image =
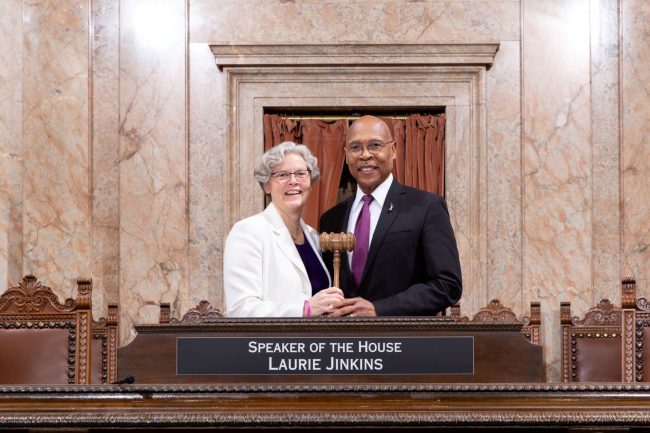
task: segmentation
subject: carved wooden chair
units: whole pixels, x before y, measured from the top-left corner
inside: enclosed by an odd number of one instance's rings
[[[471,320],[465,316],[461,316],[460,308],[460,304],[456,304],[450,308],[450,315],[455,321],[479,323],[491,323],[522,324],[522,332],[526,338],[534,344],[539,345],[540,341],[541,313],[541,307],[539,302],[531,302],[530,307],[530,316],[525,316],[520,320],[510,308],[506,307],[497,299],[493,299],[476,313]]]
[[[624,341],[623,348],[625,355],[624,359],[625,363],[623,372],[626,382],[650,382],[650,305],[645,297],[641,297],[637,299],[637,291],[635,278],[627,278],[622,281],[622,285],[623,329],[623,337]]]
[[[109,304],[107,317],[100,318],[99,321],[93,321],[92,332],[91,357],[91,384],[109,384],[114,382],[117,378],[117,350],[119,342],[118,339],[118,306],[115,304]]]
[[[562,302],[560,310],[562,337],[562,356],[561,361],[563,382],[622,382],[623,378],[622,321],[622,309],[614,306],[608,299],[602,299],[600,303],[590,309],[582,320],[571,315],[571,306],[569,302]]]
[[[117,306],[109,306],[109,318],[93,322],[91,306],[92,283],[90,279],[78,279],[77,284],[78,293],[76,299],[67,299],[62,305],[50,287],[42,285],[34,276],[29,275],[24,277],[17,287],[10,288],[0,296],[0,384],[72,384],[109,383],[115,379],[117,335]]]
[[[221,319],[225,317],[220,310],[215,308],[206,300],[202,300],[196,307],[189,310],[183,316],[180,320],[176,318],[171,317],[170,303],[160,303],[160,309],[159,324],[195,325],[209,322],[214,319]]]

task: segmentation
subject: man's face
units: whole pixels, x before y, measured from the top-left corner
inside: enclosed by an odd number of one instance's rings
[[[369,116],[365,116],[353,123],[348,132],[345,151],[346,159],[350,173],[356,180],[358,185],[365,194],[369,194],[389,176],[393,167],[393,162],[396,157],[394,146],[388,127],[382,120]]]

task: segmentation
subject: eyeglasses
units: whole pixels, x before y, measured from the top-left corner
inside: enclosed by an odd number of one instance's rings
[[[272,177],[280,182],[285,182],[289,181],[292,175],[295,176],[296,180],[304,181],[310,178],[311,172],[308,168],[303,170],[297,170],[293,172],[284,171],[280,171],[271,173],[271,177]]]
[[[373,154],[377,154],[381,152],[387,144],[395,142],[394,140],[390,140],[385,142],[379,141],[369,141],[365,147],[369,153]],[[364,150],[364,146],[359,143],[354,142],[347,145],[346,149],[350,155],[356,157],[361,155]]]

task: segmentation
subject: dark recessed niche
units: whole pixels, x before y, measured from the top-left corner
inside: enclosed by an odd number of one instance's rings
[[[334,121],[347,118],[350,124],[357,118],[366,115],[372,115],[378,117],[403,119],[411,115],[417,114],[422,115],[433,115],[445,113],[445,107],[393,107],[264,107],[264,114],[271,114],[294,119],[320,119],[324,121]],[[352,177],[346,164],[344,164],[342,169],[337,196],[336,203],[340,203],[355,193],[356,189],[356,180]]]

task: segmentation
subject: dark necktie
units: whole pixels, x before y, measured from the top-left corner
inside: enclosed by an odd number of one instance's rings
[[[362,198],[363,206],[356,223],[355,228],[355,245],[352,256],[352,272],[357,286],[360,286],[361,279],[367,258],[369,247],[370,223],[370,210],[369,206],[373,199],[372,195],[364,195]]]

